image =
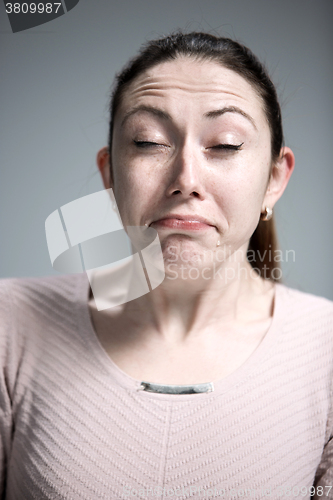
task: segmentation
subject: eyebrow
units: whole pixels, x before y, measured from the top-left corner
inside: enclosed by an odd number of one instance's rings
[[[138,112],[147,112],[156,116],[162,119],[171,121],[172,119],[170,115],[166,112],[160,109],[145,105],[139,105],[129,110],[125,115],[121,123],[122,127],[129,117]]]
[[[235,106],[229,106],[231,107],[226,107],[219,109],[207,112],[204,116],[210,119],[213,119],[218,117],[226,113],[237,113],[241,115],[247,119],[253,126],[257,131],[257,128],[254,120],[251,116],[241,109]]]
[[[143,105],[139,105],[129,110],[125,115],[121,123],[122,127],[129,117],[139,112],[147,112],[164,120],[172,121],[171,115],[163,110],[151,106]],[[255,122],[251,116],[247,113],[241,109],[235,106],[231,106],[229,107],[225,107],[215,110],[210,111],[204,114],[204,118],[213,119],[219,117],[226,113],[237,113],[244,117],[251,123],[253,127],[257,130]]]

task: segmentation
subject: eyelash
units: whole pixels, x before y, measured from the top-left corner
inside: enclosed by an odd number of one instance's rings
[[[148,141],[138,141],[134,140],[135,145],[139,148],[147,148],[155,146],[163,146],[160,144]]]
[[[245,143],[242,143],[238,145],[230,144],[221,144],[214,146],[208,149],[222,150],[225,150],[236,151],[240,150],[242,146]],[[135,145],[139,148],[148,148],[156,146],[163,146],[163,145],[156,143],[148,141],[136,141],[134,140]]]
[[[240,150],[244,142],[238,145],[230,144],[221,144],[214,146],[208,149],[223,150],[227,150],[236,151]]]

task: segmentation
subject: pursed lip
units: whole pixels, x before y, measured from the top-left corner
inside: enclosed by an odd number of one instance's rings
[[[180,220],[193,222],[197,222],[208,225],[208,226],[217,227],[205,218],[195,214],[190,215],[172,214],[167,214],[153,221],[150,225],[154,223],[155,222],[157,222],[168,219],[176,219]]]

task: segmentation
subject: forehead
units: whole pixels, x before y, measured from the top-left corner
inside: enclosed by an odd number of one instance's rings
[[[175,107],[175,111],[199,111],[203,113],[209,108],[215,105],[236,106],[253,116],[256,122],[266,121],[262,100],[252,85],[244,78],[234,71],[223,66],[216,62],[195,59],[181,56],[175,60],[162,63],[155,66],[138,76],[127,88],[122,98],[119,110],[120,114],[126,114],[130,109],[141,105],[166,106],[170,108]]]

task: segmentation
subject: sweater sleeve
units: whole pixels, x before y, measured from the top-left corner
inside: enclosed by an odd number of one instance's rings
[[[326,439],[320,463],[316,471],[314,483],[314,500],[325,499],[333,499],[333,376],[331,372],[330,377],[330,409],[327,424]]]
[[[330,439],[326,444],[324,448],[322,458],[316,473],[314,485],[315,491],[314,499],[317,500],[325,498],[333,499],[333,435]]]
[[[11,446],[12,428],[13,430],[12,417],[12,409],[9,384],[8,375],[9,353],[10,335],[11,337],[13,327],[11,319],[11,306],[10,302],[8,280],[0,280],[0,364],[1,362],[0,371],[0,499],[5,498],[6,478],[7,465],[9,460]]]

